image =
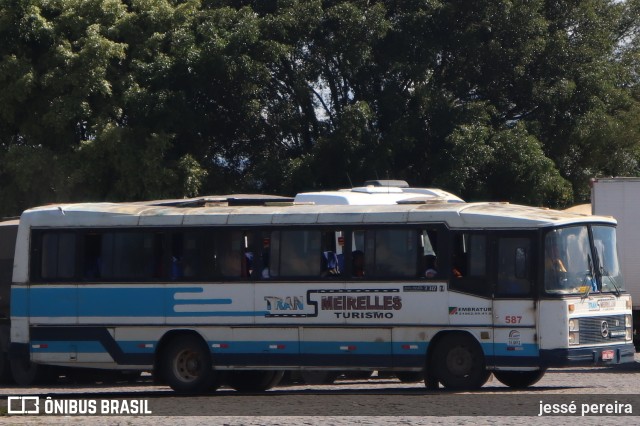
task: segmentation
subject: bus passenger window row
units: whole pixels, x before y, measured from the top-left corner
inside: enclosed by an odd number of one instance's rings
[[[35,281],[227,281],[369,279],[414,279],[435,277],[435,232],[410,228],[382,228],[349,230],[335,229],[238,229],[230,230],[206,228],[200,229],[187,228],[156,230],[121,229],[115,230],[94,230],[34,231],[33,253],[38,262],[34,264],[33,273]]]

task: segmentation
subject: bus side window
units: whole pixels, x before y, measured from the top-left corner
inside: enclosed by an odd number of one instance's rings
[[[241,231],[231,231],[229,232],[221,232],[217,235],[216,242],[216,258],[220,274],[223,278],[238,279],[242,277],[242,268],[244,263],[243,242],[243,236]]]
[[[201,243],[200,233],[192,232],[177,233],[172,235],[171,248],[171,280],[176,281],[186,281],[195,279],[201,275],[200,261]]]
[[[270,245],[271,239],[270,235],[263,235],[262,240],[262,263],[260,273],[260,278],[265,280],[270,278],[269,267],[270,269],[270,259],[271,255],[270,251]]]
[[[102,235],[97,233],[90,233],[85,235],[84,236],[84,278],[88,280],[96,280],[101,278],[101,264],[102,260],[101,251],[102,244],[101,243]]]
[[[365,257],[364,253],[360,250],[353,251],[351,256],[352,260],[352,265],[351,270],[352,276],[357,278],[361,278],[365,276]]]
[[[496,293],[499,296],[516,296],[529,295],[531,288],[531,243],[529,239],[525,238],[500,238],[498,241],[498,275]]]
[[[317,279],[321,274],[321,232],[313,230],[282,230],[280,231],[273,231],[271,235],[271,247],[269,263],[269,272],[271,277],[288,278],[298,278]]]
[[[425,230],[421,232],[420,238],[421,252],[421,257],[419,265],[418,277],[424,277],[428,279],[436,279],[441,277],[438,264],[436,251],[435,247],[437,247],[437,232],[434,230]]]
[[[271,239],[269,234],[265,232],[251,231],[244,232],[244,244],[243,277],[254,280],[269,279],[270,240]]]
[[[101,235],[100,260],[100,278],[113,281],[137,280],[146,281],[152,279],[158,271],[158,266],[162,259],[162,233],[141,232],[129,230],[121,230],[123,231],[106,232]]]
[[[490,291],[486,274],[487,268],[487,236],[480,234],[468,234],[455,234],[453,242],[454,242],[453,251],[451,262],[450,287],[452,289],[479,295],[488,295]]]
[[[419,259],[424,247],[420,246],[419,233],[414,229],[390,229],[365,230],[364,256],[367,275],[373,278],[404,279],[420,277],[424,276],[424,271],[418,271],[421,269]]]
[[[350,258],[350,264],[351,276],[355,278],[364,278],[366,274],[365,255],[366,251],[365,244],[365,239],[366,231],[362,230],[352,232]]]
[[[340,276],[344,270],[344,262],[343,249],[344,241],[341,231],[328,231],[326,232],[322,232],[321,241],[322,246],[321,247],[321,277],[330,278]]]
[[[74,278],[76,270],[76,234],[71,232],[48,232],[42,235],[41,265],[40,274],[40,278],[46,279],[56,280]]]

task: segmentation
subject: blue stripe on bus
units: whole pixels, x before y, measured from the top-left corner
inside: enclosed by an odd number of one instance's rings
[[[175,305],[188,304],[231,304],[233,300],[229,299],[198,299],[184,300],[180,299],[182,300],[177,300],[175,301]]]
[[[231,353],[235,354],[248,353],[264,353],[299,354],[299,341],[279,341],[275,340],[270,342],[240,341],[235,341],[227,343],[225,348],[212,347],[212,342],[209,342],[209,346],[214,354],[219,353]],[[278,346],[277,348],[269,348],[273,345]]]
[[[97,341],[49,341],[35,340],[31,342],[31,351],[34,353],[68,353],[72,352],[79,353],[105,353],[107,352],[102,344]]]
[[[392,350],[394,354],[401,355],[405,355],[426,354],[427,349],[429,344],[428,342],[392,342]]]
[[[298,342],[265,342],[246,341],[242,342],[231,342],[224,349],[218,348],[211,348],[214,356],[225,354],[264,354],[268,353],[275,354],[298,354],[300,351]],[[346,344],[339,342],[308,342],[303,345],[302,356],[313,355],[387,355],[391,357],[391,353],[379,344],[367,342],[353,342],[349,345],[358,348],[352,353],[338,348]],[[45,353],[66,353],[70,352],[87,353],[107,353],[108,351],[100,341],[71,340],[70,335],[70,340],[50,340],[44,339],[34,340],[30,343],[32,352]],[[123,353],[153,353],[157,346],[157,342],[139,341],[116,341],[115,343]],[[269,348],[273,345],[279,346],[275,348]],[[145,344],[150,344],[150,347],[145,347]]]
[[[266,353],[264,352],[295,354],[299,353],[299,341],[267,342],[245,341],[228,343],[224,349],[214,347],[210,350],[215,354]],[[33,352],[68,352],[72,350],[77,352],[98,353],[108,352],[100,341],[87,341],[71,340],[33,340],[30,344]],[[305,342],[303,354],[348,354],[349,352],[338,348],[347,344],[339,342]],[[147,341],[115,341],[124,353],[153,353],[157,346],[157,342]],[[380,347],[380,343],[360,342],[352,342],[348,345],[358,347],[353,353],[362,354],[390,354],[386,348]],[[395,356],[416,355],[413,353],[396,353]],[[425,355],[419,351],[416,351],[421,358]],[[274,344],[278,348],[271,348]]]
[[[11,293],[12,301],[12,315],[23,317],[167,317],[254,317],[267,315],[269,311],[199,311],[198,306],[209,305],[233,305],[233,300],[228,298],[212,299],[185,299],[191,293],[203,293],[203,287],[170,288],[144,287],[97,288],[89,286],[67,287],[40,287],[36,284],[29,288],[13,288]],[[187,305],[194,305],[192,310],[176,312],[176,308],[187,309]],[[176,299],[177,294],[181,295],[182,299]]]
[[[515,346],[502,343],[497,343],[493,345],[493,354],[498,357],[499,356],[519,357],[528,356],[539,356],[539,351],[537,344],[522,344],[519,346]]]
[[[66,341],[44,340],[35,340],[30,343],[32,353],[67,353],[71,352],[82,353],[108,353],[103,344],[98,341],[90,341],[70,340]],[[131,354],[132,353],[154,353],[157,346],[157,342],[139,341],[122,341],[116,343],[121,348],[123,353]]]

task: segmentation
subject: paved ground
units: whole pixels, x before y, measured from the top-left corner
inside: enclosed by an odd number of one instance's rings
[[[245,395],[225,388],[211,394],[185,397],[178,396],[165,386],[154,386],[147,377],[133,384],[60,384],[50,387],[23,389],[14,387],[0,388],[0,410],[5,416],[0,418],[2,424],[32,425],[50,425],[76,423],[99,425],[148,425],[159,426],[179,424],[198,425],[270,425],[287,424],[340,426],[354,424],[367,425],[390,424],[425,425],[464,425],[487,424],[492,425],[565,424],[572,419],[548,414],[539,417],[542,402],[548,411],[569,410],[574,402],[577,417],[586,409],[611,410],[611,414],[605,417],[583,417],[577,420],[585,425],[615,424],[620,425],[636,424],[640,410],[640,357],[635,364],[611,368],[579,368],[549,371],[535,386],[522,391],[515,391],[504,386],[495,380],[490,380],[480,391],[471,393],[454,393],[443,391],[427,391],[421,383],[405,384],[393,379],[375,379],[355,381],[339,381],[330,386],[283,386],[261,394]],[[99,406],[105,400],[145,401],[152,415],[101,416],[55,416],[43,414],[36,416],[7,415],[7,396],[39,396],[41,408],[48,396],[59,404],[71,401],[94,401]],[[634,417],[625,415],[630,408]]]

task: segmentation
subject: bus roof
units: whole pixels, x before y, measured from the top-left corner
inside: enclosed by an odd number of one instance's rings
[[[615,219],[609,217],[587,216],[554,210],[503,203],[450,203],[395,205],[306,205],[195,207],[191,208],[118,203],[85,203],[81,204],[63,204],[34,208],[24,212],[20,221],[22,225],[30,227],[71,227],[155,226],[236,225],[275,225],[342,224],[409,223],[436,222],[447,223],[450,228],[531,228],[589,222],[616,223]]]

